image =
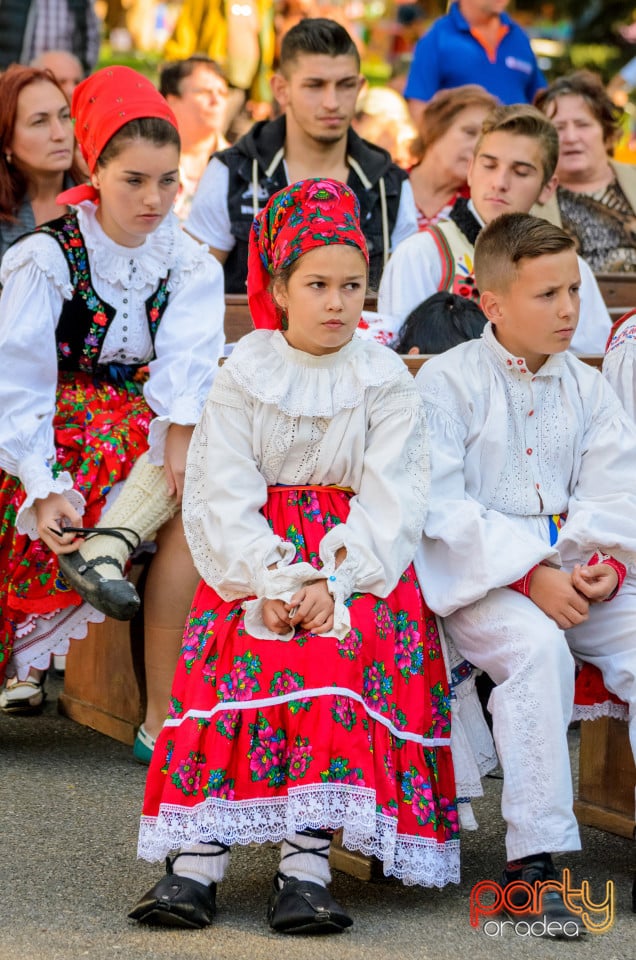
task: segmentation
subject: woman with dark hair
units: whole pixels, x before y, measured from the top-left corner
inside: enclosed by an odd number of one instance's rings
[[[416,307],[407,317],[394,348],[398,354],[438,354],[468,340],[479,338],[482,333],[486,319],[478,304],[473,300],[442,289],[429,297]]]
[[[0,76],[0,258],[12,242],[41,224],[60,215],[60,208],[55,199],[63,188],[81,182],[81,173],[74,161],[74,138],[69,105],[66,96],[50,71],[14,64]]]
[[[616,106],[607,94],[599,77],[588,70],[579,70],[556,80],[536,96],[535,104],[554,124],[558,132],[560,149],[556,172],[559,183],[555,194],[537,209],[541,216],[562,227],[575,238],[579,254],[587,261],[594,272],[636,271],[636,171],[632,165],[619,163],[610,158],[621,132],[622,109]]]
[[[496,99],[479,85],[465,85],[452,89],[440,91],[425,105],[420,123],[419,138],[414,150],[421,158],[410,172],[409,177],[418,213],[418,228],[422,230],[448,216],[458,196],[468,197],[467,175],[469,163],[485,117],[496,105]]]
[[[73,212],[52,221],[12,246],[1,263],[0,352],[4,369],[0,383],[0,639],[0,674],[9,678],[0,698],[0,708],[10,713],[37,712],[44,698],[42,673],[53,654],[66,654],[70,639],[85,637],[88,624],[112,616],[129,619],[140,601],[122,573],[130,549],[158,533],[158,549],[150,567],[145,596],[147,715],[134,754],[147,761],[168,705],[169,691],[186,615],[197,582],[183,532],[179,509],[188,442],[214,375],[223,345],[223,294],[221,269],[203,247],[184,234],[170,210],[178,187],[179,137],[173,112],[149,80],[127,67],[110,67],[91,76],[75,89],[72,106],[76,135],[91,174],[91,183],[62,193],[59,203],[73,205]],[[92,531],[116,489],[120,494],[108,512],[110,530]]]

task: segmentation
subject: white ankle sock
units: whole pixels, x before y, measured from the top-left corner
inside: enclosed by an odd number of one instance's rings
[[[182,848],[176,857],[172,869],[174,874],[192,879],[207,886],[213,882],[217,883],[222,880],[229,863],[229,850],[214,856],[209,855],[220,850],[221,846],[213,840],[211,843],[199,843],[187,848]]]
[[[331,874],[328,859],[317,854],[329,852],[330,840],[296,833],[282,842],[281,850],[280,872],[297,879],[316,883],[326,887],[331,880]],[[298,851],[297,847],[301,848],[302,852]]]

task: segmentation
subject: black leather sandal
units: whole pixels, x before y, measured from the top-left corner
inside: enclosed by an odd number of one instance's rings
[[[187,929],[200,929],[211,924],[216,913],[216,882],[206,885],[189,878],[175,875],[172,870],[179,853],[174,858],[166,857],[166,865],[167,875],[145,894],[127,917],[149,925],[175,927]],[[198,856],[218,856],[228,851],[228,847],[221,844],[214,844],[218,849],[209,853],[199,853]]]
[[[123,574],[122,564],[114,558],[105,555],[86,561],[79,550],[72,553],[58,555],[58,563],[61,571],[68,583],[83,599],[108,616],[123,621],[132,619],[142,605],[134,585],[125,579],[109,579],[98,574],[94,568],[101,564],[112,564]],[[64,527],[63,533],[70,532],[87,539],[100,535],[112,536],[124,541],[131,553],[139,546],[140,538],[134,530],[127,528],[86,528]],[[50,528],[55,533],[61,532]]]

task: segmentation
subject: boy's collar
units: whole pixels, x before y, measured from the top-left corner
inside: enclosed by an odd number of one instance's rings
[[[564,353],[549,355],[540,369],[535,374],[528,369],[525,358],[516,356],[507,351],[496,337],[493,324],[487,321],[482,336],[485,343],[495,356],[500,366],[504,367],[508,372],[513,373],[521,379],[532,381],[535,377],[561,376],[564,364]]]

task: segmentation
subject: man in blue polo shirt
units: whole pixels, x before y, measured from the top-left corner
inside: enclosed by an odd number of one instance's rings
[[[537,63],[526,34],[504,11],[508,0],[459,0],[453,2],[448,13],[437,20],[426,34],[417,42],[405,92],[416,125],[425,104],[438,90],[456,87],[465,84],[480,84],[505,104],[532,102],[536,92],[547,85]]]

